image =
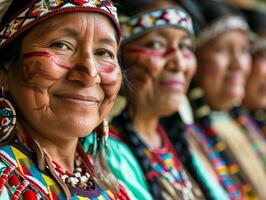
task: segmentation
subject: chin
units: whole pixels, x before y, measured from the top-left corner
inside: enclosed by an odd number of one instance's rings
[[[166,117],[170,116],[178,111],[179,104],[178,106],[178,104],[174,104],[176,105],[162,107],[162,108],[160,112],[160,117]]]

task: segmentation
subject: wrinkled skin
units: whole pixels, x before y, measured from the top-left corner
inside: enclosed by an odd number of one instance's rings
[[[171,27],[165,27],[163,28],[159,28],[148,33],[131,43],[130,43],[123,49],[124,61],[127,68],[128,79],[134,90],[134,100],[136,109],[145,113],[159,117],[166,116],[171,114],[177,111],[183,95],[186,91],[192,77],[196,69],[196,60],[194,54],[191,49],[192,43],[191,39],[187,33],[183,30]]]
[[[240,103],[245,95],[245,86],[247,78],[250,72],[251,58],[249,52],[248,38],[246,33],[237,30],[233,30],[222,34],[198,49],[196,53],[198,60],[198,69],[196,75],[196,79],[199,85],[203,88],[207,102],[213,109],[222,110],[227,110]]]
[[[21,53],[21,63],[17,66],[9,66],[8,74],[4,81],[5,85],[5,89],[9,92],[21,118],[19,120],[26,132],[30,133],[44,147],[51,151],[48,153],[55,155],[56,148],[61,149],[63,153],[70,157],[74,154],[78,137],[84,137],[100,124],[111,108],[118,92],[120,88],[122,77],[120,68],[118,64],[117,57],[118,46],[117,41],[117,33],[110,20],[104,15],[93,13],[84,13],[80,12],[57,16],[47,20],[27,33],[22,42]],[[67,151],[71,151],[71,155],[67,155]]]

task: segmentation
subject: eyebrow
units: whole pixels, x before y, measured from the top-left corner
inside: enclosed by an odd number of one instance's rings
[[[167,37],[168,35],[168,31],[161,29],[160,31],[160,28],[157,32],[158,35],[163,37]],[[181,35],[181,39],[191,39],[191,37],[187,34],[183,34],[185,35]],[[179,29],[182,30],[184,29]]]
[[[107,44],[113,46],[117,45],[117,44],[116,40],[115,40],[108,38],[101,38],[101,40],[100,38],[98,42],[103,44]]]
[[[60,30],[60,32],[65,33],[73,37],[78,37],[79,36],[79,32],[76,31],[76,30],[68,28],[64,28]]]
[[[76,38],[77,37],[79,36],[79,32],[73,29],[68,28],[64,28],[60,30],[60,32],[65,33],[71,36]],[[102,38],[98,40],[99,43],[111,45],[112,46],[117,44],[117,41],[110,38],[104,37],[106,38]]]

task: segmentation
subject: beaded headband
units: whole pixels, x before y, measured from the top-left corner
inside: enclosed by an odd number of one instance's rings
[[[262,50],[266,49],[266,37],[259,37],[261,38],[257,38],[252,45],[251,49],[252,53],[255,53],[261,50]]]
[[[167,26],[171,26],[180,28],[186,30],[189,34],[193,36],[194,34],[192,19],[186,11],[179,7],[175,7],[173,8],[168,8],[149,11],[138,14],[132,17],[121,16],[120,19],[121,24],[123,32],[123,36],[122,43],[125,43],[134,39],[153,29],[160,27]]]
[[[244,31],[248,31],[249,29],[249,27],[247,23],[242,17],[238,16],[231,16],[233,15],[229,16],[223,17],[216,21],[210,25],[204,28],[199,34],[197,38],[197,47],[199,47],[201,46],[210,40],[213,39],[219,35],[226,32],[236,29]]]
[[[121,32],[116,10],[111,1],[107,0],[34,0],[28,1],[29,3],[22,2],[16,2],[19,0],[0,0],[0,18],[1,22],[0,35],[0,49],[6,45],[11,41],[15,39],[19,35],[38,23],[47,19],[55,15],[72,12],[93,12],[105,14],[107,16],[111,19],[117,29],[120,39],[121,37]],[[18,12],[12,13],[8,20],[4,22],[2,21],[6,16],[2,13],[7,11],[7,16],[8,14],[9,8],[17,6],[17,4],[23,4],[23,3],[27,5],[22,6]]]

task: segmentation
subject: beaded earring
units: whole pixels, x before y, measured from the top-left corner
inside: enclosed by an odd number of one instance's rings
[[[99,184],[104,188],[111,188],[111,190],[117,193],[119,192],[119,183],[116,178],[111,172],[109,169],[108,165],[107,165],[105,157],[107,153],[108,143],[108,137],[109,133],[108,120],[105,118],[101,124],[96,128],[97,140],[97,145],[95,158],[94,167],[96,174],[98,180],[100,180]]]
[[[10,102],[10,101],[5,98],[4,88],[2,84],[1,86],[1,90],[0,103],[0,142],[8,138],[15,126],[16,122],[16,113],[14,108]]]

